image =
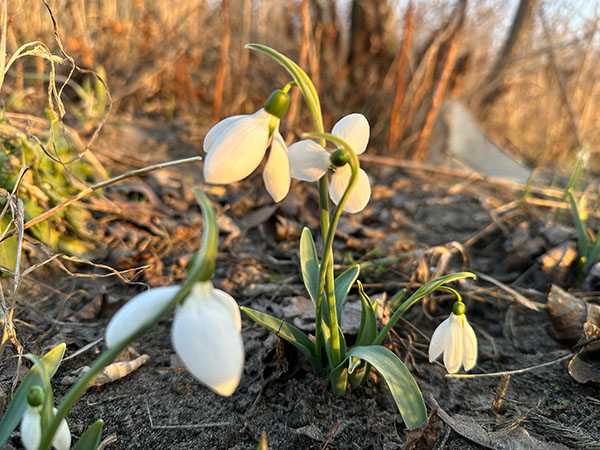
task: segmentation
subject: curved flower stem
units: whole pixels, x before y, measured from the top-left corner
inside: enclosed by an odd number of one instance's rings
[[[453,289],[441,284],[458,279],[465,278],[476,278],[475,274],[468,272],[459,272],[454,274],[448,275],[431,281],[425,284],[414,293],[401,305],[398,308],[376,337],[372,344],[373,345],[377,345],[381,344],[388,333],[403,314],[415,303],[434,291],[439,289],[446,290],[450,290],[456,294],[460,298],[461,298],[459,293]]]
[[[182,302],[188,295],[194,284],[198,281],[205,281],[211,278],[214,269],[218,243],[218,228],[216,223],[214,209],[210,202],[200,190],[193,190],[194,195],[202,208],[204,223],[202,246],[196,256],[186,279],[170,302],[162,308],[149,320],[127,339],[119,343],[114,347],[103,352],[89,369],[65,395],[57,408],[57,412],[43,431],[39,450],[49,450],[54,435],[61,421],[85,392],[88,388],[90,383],[102,369],[108,365],[132,342],[136,340],[147,332],[163,317],[166,312],[177,304]]]
[[[297,86],[301,91],[313,120],[314,126],[318,133],[324,133],[324,128],[320,103],[317,91],[310,78],[296,63],[284,55],[269,47],[261,44],[247,44],[246,47],[266,54],[283,66],[292,77]],[[327,174],[319,180],[319,200],[321,233],[323,237],[323,257],[321,261],[321,271],[328,270],[327,281],[328,285],[327,296],[329,304],[333,304],[333,312],[335,312],[335,295],[333,271],[333,263],[327,265],[327,260],[324,256],[326,252],[331,254],[331,249],[327,250],[326,238],[330,231],[329,200],[328,183]],[[316,310],[315,335],[316,358],[321,361],[323,342],[322,317],[322,301],[324,284],[319,287]],[[324,137],[320,136],[320,145],[325,146]],[[337,336],[337,328],[334,331]]]
[[[332,245],[335,232],[345,204],[358,179],[359,163],[357,156],[352,149],[346,142],[339,138],[330,134],[320,132],[318,133],[306,133],[305,136],[310,137],[315,137],[331,141],[342,148],[348,156],[350,165],[352,172],[349,183],[333,213],[331,223],[327,232],[324,245],[324,251],[321,263],[319,278],[319,282],[317,292],[322,292],[325,286],[325,281],[327,281],[327,297],[329,309],[329,322],[331,329],[331,358],[334,367],[337,367],[345,355],[341,355],[341,349],[336,307],[335,300],[335,290],[333,274],[333,256]]]

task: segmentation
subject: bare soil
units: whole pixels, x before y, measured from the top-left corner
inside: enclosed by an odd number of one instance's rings
[[[242,382],[232,398],[221,398],[194,380],[181,366],[170,344],[170,316],[134,345],[138,352],[151,356],[147,364],[120,380],[89,390],[67,418],[72,432],[77,438],[96,418],[105,420],[104,438],[108,449],[254,449],[263,430],[272,449],[529,449],[600,448],[600,390],[597,385],[576,383],[565,367],[567,360],[504,377],[448,378],[441,363],[430,364],[425,353],[432,331],[450,311],[452,298],[440,295],[414,307],[386,344],[398,354],[415,376],[431,411],[428,425],[408,433],[385,385],[374,373],[365,387],[338,397],[331,392],[326,375],[313,375],[306,359],[272,335],[244,318],[243,327],[246,361]],[[373,162],[363,164],[374,182],[372,201],[363,213],[342,218],[334,250],[339,266],[405,254],[392,263],[367,266],[360,275],[368,295],[389,297],[402,287],[412,290],[434,276],[465,269],[481,273],[514,288],[525,297],[543,305],[552,282],[594,303],[599,293],[582,290],[570,270],[560,276],[544,274],[538,258],[554,246],[544,235],[555,213],[551,208],[519,203],[522,193],[500,184],[428,170],[411,170]],[[58,400],[69,386],[60,381],[91,361],[106,347],[101,339],[109,318],[128,299],[148,286],[175,284],[184,277],[187,262],[200,243],[202,218],[189,189],[201,183],[200,166],[181,167],[126,181],[105,191],[106,199],[90,199],[97,220],[97,242],[107,250],[101,263],[123,271],[122,276],[99,277],[112,272],[99,266],[62,261],[78,277],[67,274],[56,264],[49,264],[24,280],[24,289],[16,314],[18,335],[26,350],[39,355],[60,342],[67,342],[67,357],[91,345],[63,363],[53,381]],[[305,225],[318,235],[316,187],[294,181],[290,196],[275,206],[264,190],[259,171],[253,177],[230,187],[205,187],[217,207],[222,235],[215,283],[245,305],[293,320],[293,304],[306,295],[298,270],[297,238]],[[550,338],[548,313],[525,308],[513,295],[482,278],[458,286],[468,304],[468,316],[477,333],[481,352],[473,373],[481,374],[527,368],[568,356],[570,349]],[[198,154],[200,146],[192,133],[139,122],[109,126],[100,145],[99,156],[115,173],[161,161]],[[0,372],[0,382],[6,402],[17,368],[17,359],[5,353]],[[29,244],[27,258],[31,265],[45,258],[38,244]],[[557,219],[566,228],[565,241],[572,237],[567,212]],[[6,448],[21,448],[17,432]],[[357,291],[351,290],[348,303],[357,300]]]

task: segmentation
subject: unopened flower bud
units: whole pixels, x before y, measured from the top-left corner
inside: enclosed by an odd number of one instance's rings
[[[282,118],[288,110],[290,102],[290,98],[289,95],[281,90],[274,90],[268,98],[263,109],[270,114],[278,118]]]
[[[330,154],[330,161],[333,166],[337,167],[341,167],[345,165],[349,162],[349,160],[348,156],[345,151],[341,149],[336,150]]]
[[[41,405],[43,403],[44,397],[44,392],[41,386],[32,386],[28,394],[27,400],[29,405],[33,407],[37,407]]]

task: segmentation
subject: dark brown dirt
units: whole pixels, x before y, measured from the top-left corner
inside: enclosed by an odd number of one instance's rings
[[[359,449],[600,448],[600,388],[576,383],[560,362],[504,378],[499,376],[468,379],[447,378],[443,366],[426,361],[427,338],[449,312],[452,300],[440,295],[414,307],[387,344],[409,365],[430,407],[442,409],[432,413],[427,428],[407,433],[385,384],[374,374],[364,387],[340,397],[331,392],[326,375],[314,375],[303,357],[245,318],[242,326],[247,359],[241,385],[230,399],[217,396],[180,369],[170,343],[170,316],[134,346],[151,357],[148,363],[125,378],[88,391],[67,418],[75,437],[97,418],[105,420],[104,438],[111,438],[110,449],[255,449],[261,432],[266,431],[271,449]],[[552,246],[540,239],[538,248],[522,248],[517,234],[526,228],[530,245],[554,212],[521,204],[492,220],[489,211],[519,198],[519,194],[501,186],[443,175],[368,164],[364,166],[375,181],[372,200],[364,214],[343,217],[335,245],[336,259],[341,265],[420,250],[388,266],[372,266],[361,274],[368,295],[393,294],[402,287],[412,290],[439,270],[441,274],[464,269],[481,272],[512,286],[530,299],[542,303],[553,279],[542,272],[537,258]],[[106,263],[120,270],[149,265],[131,284],[117,278],[84,278],[67,275],[54,264],[39,270],[26,281],[17,314],[18,335],[26,350],[39,354],[60,342],[67,342],[67,357],[102,336],[107,322],[124,301],[143,289],[139,284],[168,285],[183,279],[185,265],[199,244],[202,222],[189,190],[201,180],[199,167],[158,173],[108,189],[106,195],[119,211],[100,210],[95,213],[102,224],[97,237],[108,248]],[[231,293],[240,303],[282,317],[293,296],[306,296],[298,271],[297,241],[302,226],[309,226],[317,234],[315,186],[295,182],[291,194],[276,207],[264,191],[260,175],[249,180],[227,188],[206,187],[217,208],[223,235],[214,284]],[[480,350],[476,374],[525,368],[556,360],[570,351],[549,337],[547,314],[527,309],[502,290],[482,280],[459,286],[468,305],[468,316],[478,335]],[[133,133],[127,154],[113,155],[115,139],[105,138],[103,159],[120,161],[122,171],[144,159],[144,165],[164,159],[176,148],[180,156],[190,156],[194,146],[174,138],[168,129],[161,134]],[[57,399],[69,388],[59,381],[82,365],[89,365],[104,346],[102,341],[62,365],[54,380]],[[5,355],[1,365],[0,380],[3,391],[8,393],[16,368],[16,359]],[[102,268],[66,262],[70,269],[87,275],[108,273]],[[155,145],[148,139],[158,139],[164,150],[150,156],[134,149]],[[560,283],[563,288],[578,288],[571,274]],[[30,244],[29,263],[37,261],[39,247]],[[21,448],[16,432],[7,448]],[[597,293],[586,293],[587,300],[598,301]],[[353,288],[349,300],[357,298]]]

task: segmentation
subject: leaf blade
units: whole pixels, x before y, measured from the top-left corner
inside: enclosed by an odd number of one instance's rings
[[[312,235],[309,229],[306,226],[302,231],[299,250],[302,276],[306,289],[316,309],[318,294],[319,273],[320,269],[316,248]]]
[[[367,362],[376,368],[388,386],[407,428],[411,429],[423,423],[427,418],[427,413],[424,401],[420,390],[413,376],[402,362],[393,352],[382,346],[377,345],[375,346],[363,346],[355,347],[349,351],[348,357],[357,357]]]

